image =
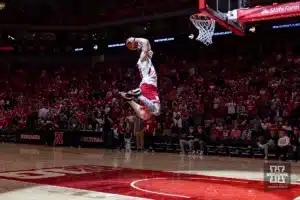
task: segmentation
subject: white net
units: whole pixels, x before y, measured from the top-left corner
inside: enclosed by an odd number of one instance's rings
[[[209,45],[213,43],[212,40],[213,35],[215,30],[215,20],[212,19],[207,16],[201,15],[199,15],[195,14],[197,15],[192,15],[190,18],[190,20],[197,29],[198,29],[199,33],[196,39],[197,40],[208,46]]]

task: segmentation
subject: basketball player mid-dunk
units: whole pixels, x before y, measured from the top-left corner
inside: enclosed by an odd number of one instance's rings
[[[158,94],[157,83],[157,75],[154,67],[151,60],[153,53],[150,44],[148,40],[143,38],[134,38],[130,37],[132,38],[127,39],[126,43],[128,48],[132,50],[141,50],[140,57],[137,63],[137,66],[140,72],[140,75],[142,79],[141,84],[140,82],[139,88],[132,90],[128,92],[120,92],[120,94],[131,106],[135,111],[138,116],[143,120],[148,121],[152,116],[156,116],[160,115],[160,102]],[[134,98],[140,99],[141,104],[135,103]]]

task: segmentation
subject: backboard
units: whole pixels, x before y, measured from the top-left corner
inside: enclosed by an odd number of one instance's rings
[[[259,6],[249,8],[247,4],[247,0],[199,0],[199,9],[200,13],[204,13],[211,18],[224,27],[230,30],[234,33],[238,35],[245,35],[245,29],[244,24],[250,22],[270,20],[287,18],[300,16],[300,1],[293,0],[283,3],[274,3],[269,5]]]
[[[300,1],[294,1],[282,3],[275,3],[268,5],[260,6],[256,6],[250,9],[247,4],[247,0],[199,0],[199,13],[191,16],[190,20],[199,31],[199,36],[195,39],[207,45],[212,44],[212,38],[215,26],[215,22],[226,28],[237,35],[241,36],[245,35],[245,24],[251,22],[263,21],[270,20],[287,18],[300,16]]]
[[[242,36],[245,34],[245,29],[243,23],[238,22],[237,20],[236,13],[238,9],[242,8],[242,4],[240,2],[243,0],[199,0],[199,12],[204,13],[221,25],[236,34]],[[232,16],[228,16],[229,12],[230,12]]]

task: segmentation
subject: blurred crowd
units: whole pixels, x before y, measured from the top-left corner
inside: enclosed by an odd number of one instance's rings
[[[300,103],[300,92],[299,88],[300,80],[300,55],[294,52],[288,44],[278,44],[264,48],[263,44],[258,44],[255,51],[249,47],[241,46],[242,51],[217,53],[212,50],[204,50],[201,56],[188,57],[179,51],[170,53],[156,51],[157,60],[153,60],[159,77],[159,88],[162,101],[162,115],[153,122],[145,122],[144,126],[136,132],[134,122],[134,113],[129,107],[118,95],[118,91],[126,91],[136,87],[140,80],[139,74],[134,64],[137,55],[133,54],[129,60],[116,60],[84,66],[75,63],[67,65],[51,66],[41,66],[30,63],[7,63],[1,67],[0,100],[0,128],[5,129],[61,129],[105,131],[113,129],[119,134],[124,134],[143,131],[147,135],[165,135],[179,137],[182,152],[187,144],[193,152],[193,143],[205,140],[216,141],[241,140],[253,143],[253,137],[262,149],[278,141],[273,138],[292,134],[297,139],[299,135]],[[200,134],[204,133],[206,139]]]

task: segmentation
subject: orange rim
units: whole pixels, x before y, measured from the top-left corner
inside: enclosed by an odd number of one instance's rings
[[[208,22],[212,21],[210,22],[214,21],[207,15],[203,13],[197,13],[192,15],[191,14],[190,18],[205,17],[209,18],[207,19],[197,19],[197,21],[203,21]]]

